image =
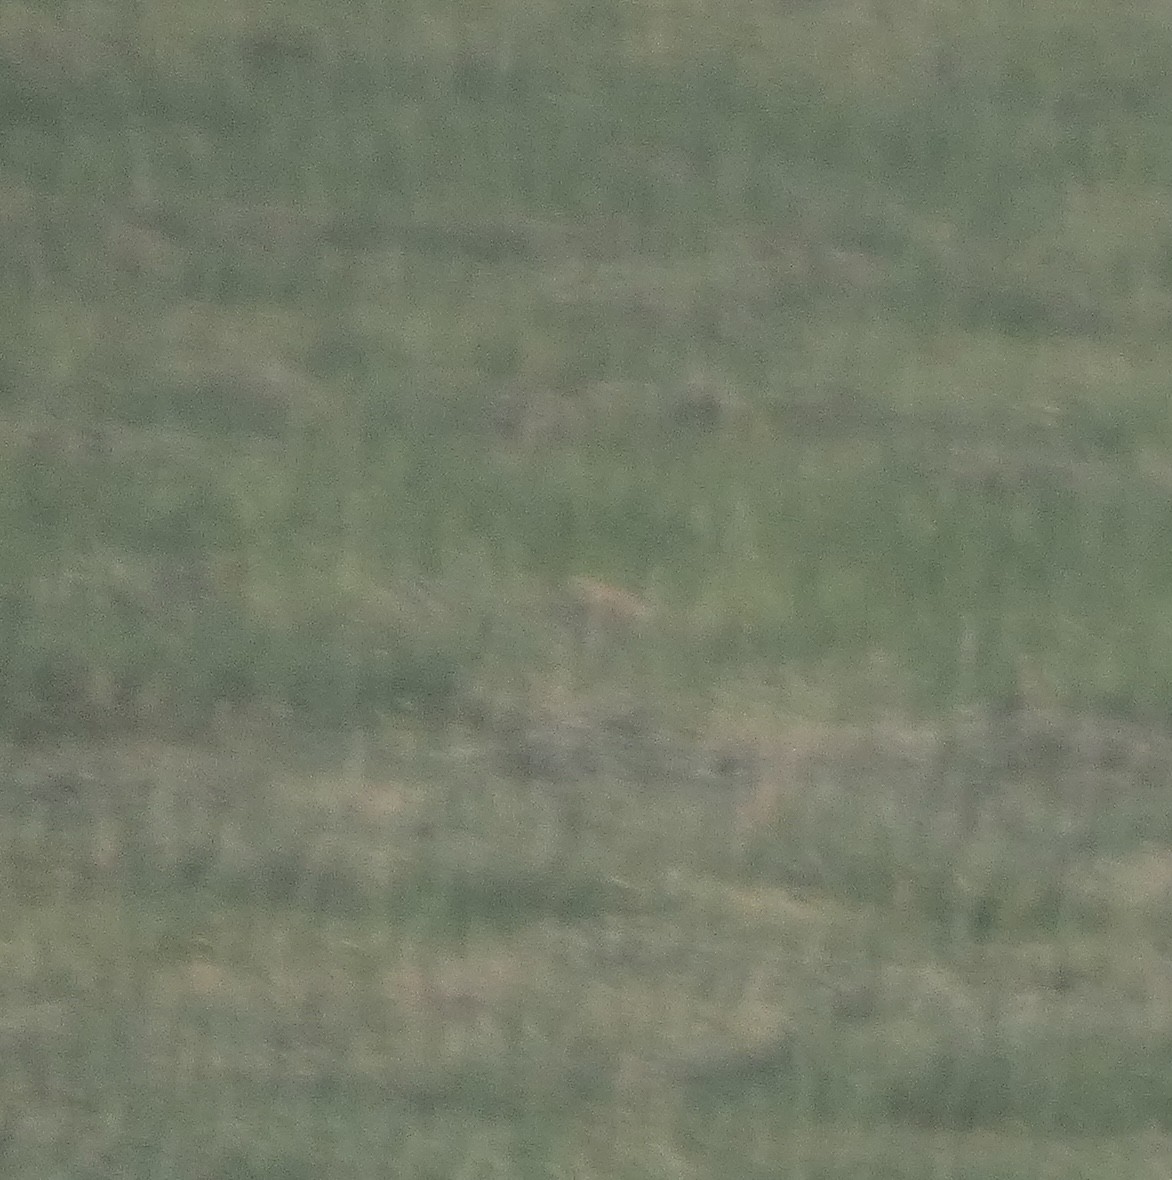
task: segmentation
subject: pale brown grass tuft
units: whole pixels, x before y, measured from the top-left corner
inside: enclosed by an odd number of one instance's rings
[[[581,629],[592,634],[630,631],[650,620],[654,612],[646,600],[629,590],[587,576],[577,576],[568,581],[566,593],[567,604],[573,623]]]

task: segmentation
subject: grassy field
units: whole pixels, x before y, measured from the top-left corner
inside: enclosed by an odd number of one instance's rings
[[[1172,1159],[1172,545],[1172,204],[1172,22],[1155,2],[1088,5],[638,0],[405,0],[392,4],[46,0],[0,7],[0,1171],[16,1178],[532,1177],[853,1180],[1166,1179]]]

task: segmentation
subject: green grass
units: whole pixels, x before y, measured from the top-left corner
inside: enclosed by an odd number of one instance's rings
[[[0,10],[0,804],[1,808],[0,1151],[12,1176],[440,1176],[1165,1177],[1172,1101],[1163,1075],[1171,664],[1169,326],[1172,319],[1172,30],[1159,7],[867,5],[427,2],[381,6],[155,3],[124,11],[80,0]],[[599,606],[580,589],[599,582],[629,596]]]
[[[570,1165],[608,1175],[669,1175],[671,1167],[730,1174],[1030,1176],[1040,1167],[1155,1176],[1166,1161],[1172,1099],[1166,1080],[1163,949],[1169,902],[1167,808],[1141,778],[1167,772],[1172,750],[1102,737],[1094,767],[1068,743],[1093,739],[1057,726],[1044,732],[829,730],[810,733],[771,803],[746,830],[743,813],[769,794],[767,778],[748,802],[704,744],[643,739],[677,762],[670,783],[639,785],[618,775],[536,780],[501,772],[501,747],[483,739],[366,751],[379,776],[333,770],[345,756],[337,745],[273,757],[270,735],[242,736],[215,755],[169,744],[8,750],[4,799],[5,1089],[10,1174],[312,1174],[327,1166],[351,1176],[450,1174],[487,1156],[504,1175],[544,1175]],[[975,758],[986,759],[980,781],[957,780]]]

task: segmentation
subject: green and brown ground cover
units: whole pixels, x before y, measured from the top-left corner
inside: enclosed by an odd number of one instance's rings
[[[655,1177],[1166,1178],[1172,1150],[1167,928],[1172,902],[1172,546],[1168,373],[1172,367],[1172,30],[1160,5],[919,4],[453,1],[355,5],[44,2],[0,6],[0,1155],[12,1177]]]

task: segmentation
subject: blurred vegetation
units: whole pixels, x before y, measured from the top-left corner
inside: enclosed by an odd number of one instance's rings
[[[1172,362],[1172,26],[1160,4],[1062,5],[651,0],[398,0],[390,4],[48,1],[0,6],[0,728],[4,741],[3,932],[12,994],[63,1005],[96,976],[108,990],[63,1025],[38,1002],[0,1018],[0,1107],[35,1112],[0,1129],[16,1175],[375,1176],[503,1175],[896,1177],[1167,1176],[1172,1096],[1164,1079],[1168,724],[1172,699],[1172,460],[1167,381]],[[112,1009],[157,1021],[122,1041]],[[45,1055],[70,1063],[67,1086],[37,1072]],[[496,979],[469,998],[445,971]]]
[[[1171,567],[1156,539],[1169,502],[1165,373],[1172,300],[1172,220],[1163,197],[1172,168],[1166,21],[1153,5],[1104,14],[1006,5],[965,14],[945,5],[737,5],[716,17],[690,5],[507,5],[290,6],[278,17],[250,5],[7,6],[0,20],[3,488],[6,725],[13,733],[110,724],[193,727],[225,704],[255,703],[333,723],[358,713],[447,708],[484,668],[562,666],[563,646],[533,626],[570,572],[586,573],[658,599],[667,631],[654,691],[704,702],[724,678],[822,678],[856,710],[844,668],[877,656],[888,663],[896,700],[913,712],[1012,699],[1023,656],[1036,661],[1056,700],[1164,723],[1172,662],[1165,607]]]

